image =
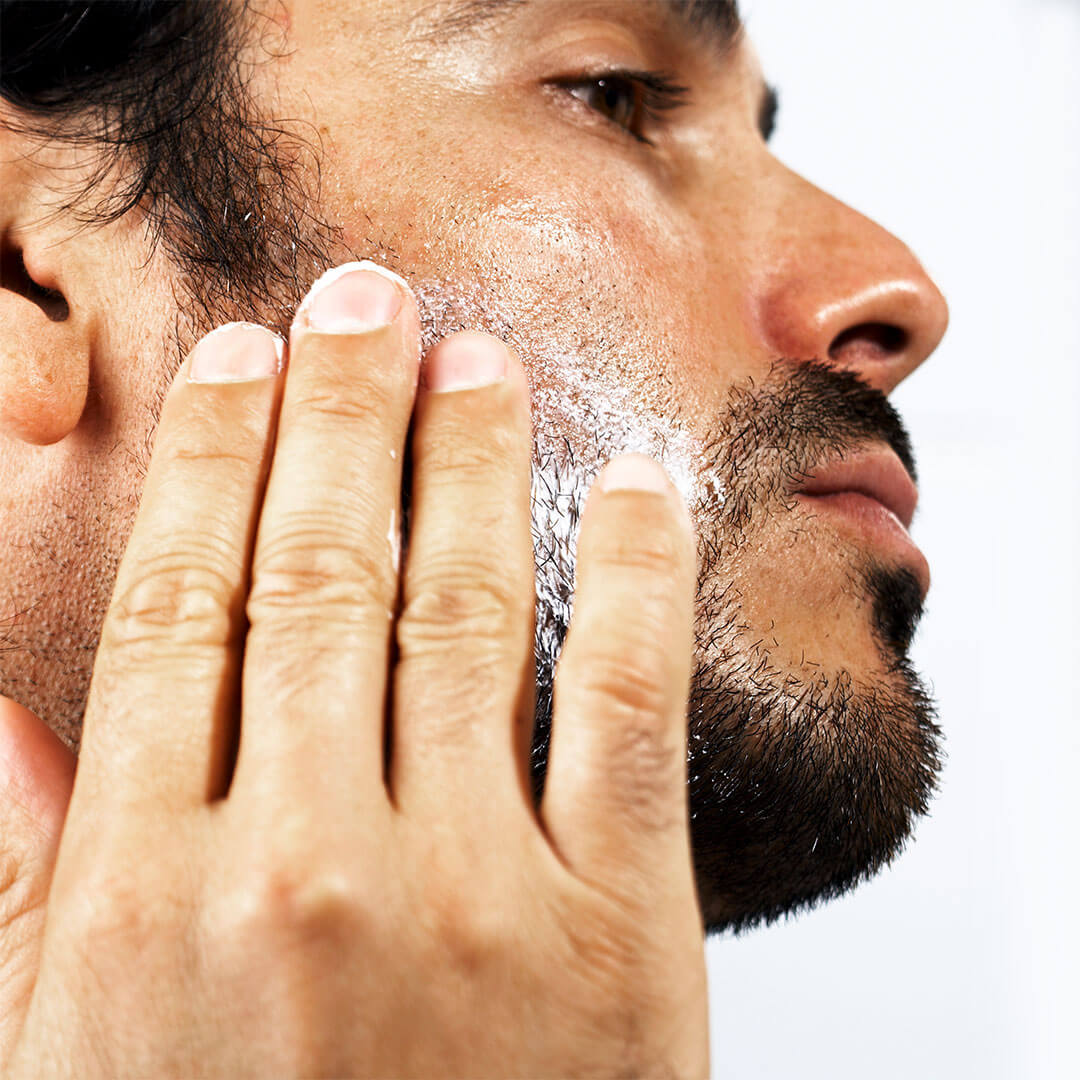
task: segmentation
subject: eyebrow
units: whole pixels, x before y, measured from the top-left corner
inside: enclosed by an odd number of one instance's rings
[[[711,38],[711,43],[722,60],[738,41],[745,30],[738,7],[738,0],[663,0],[674,14],[693,31],[702,33]],[[775,130],[779,109],[779,92],[773,84],[762,82],[758,108],[758,127],[766,142],[771,138]]]
[[[695,37],[702,35],[720,59],[724,59],[745,31],[736,0],[652,0],[655,6],[672,14]],[[502,20],[536,0],[461,0],[419,36],[430,41],[446,41],[450,39],[479,33],[491,24]],[[779,105],[779,96],[775,87],[767,83],[762,83],[757,125],[767,141],[774,131]]]
[[[743,31],[743,25],[736,0],[662,0],[668,8],[694,31],[707,33],[712,39],[722,56],[734,45]]]

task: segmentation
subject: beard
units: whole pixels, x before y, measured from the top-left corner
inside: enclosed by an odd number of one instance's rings
[[[743,615],[742,590],[754,584],[733,569],[763,529],[793,513],[798,485],[825,463],[884,442],[915,478],[916,468],[909,437],[888,399],[854,374],[817,363],[776,361],[767,381],[733,387],[706,440],[690,440],[675,418],[650,415],[605,371],[604,357],[562,353],[517,330],[515,323],[460,287],[419,283],[417,288],[426,348],[457,329],[476,328],[495,333],[532,361],[534,440],[531,508],[536,577],[534,733],[530,760],[535,804],[542,800],[552,730],[555,672],[572,616],[578,527],[590,484],[604,462],[624,451],[643,451],[661,461],[685,498],[698,530],[698,562],[694,662],[688,704],[688,804],[697,891],[706,933],[745,929],[838,896],[874,874],[899,854],[919,815],[926,813],[941,765],[940,734],[932,701],[906,655],[922,611],[922,589],[913,571],[848,550],[846,593],[865,607],[879,662],[871,674],[805,660],[796,670],[775,660],[774,626],[756,627]],[[406,453],[403,487],[403,544],[408,545],[410,462]]]
[[[940,735],[932,702],[906,655],[922,610],[921,587],[913,572],[853,552],[848,559],[848,594],[864,598],[880,663],[872,678],[806,661],[796,671],[775,661],[772,627],[753,626],[742,616],[741,587],[724,567],[733,565],[764,523],[793,511],[793,490],[816,466],[870,443],[888,442],[914,476],[911,446],[898,417],[883,395],[850,374],[818,365],[778,363],[766,384],[734,389],[713,431],[697,499],[688,500],[699,534],[694,664],[688,706],[688,800],[695,875],[706,932],[746,929],[837,896],[875,873],[901,850],[917,816],[926,812],[940,766]],[[546,527],[554,517],[579,518],[584,485],[581,469],[557,449],[565,440],[540,437],[537,464],[543,482],[534,486],[534,539],[537,552],[536,704],[532,772],[537,800],[542,792],[551,733],[554,673],[572,612],[575,519],[561,529]],[[615,445],[606,456],[636,447]]]
[[[918,816],[926,812],[941,762],[933,705],[906,655],[921,612],[921,588],[912,571],[880,562],[865,552],[846,550],[846,596],[865,610],[878,658],[872,670],[827,666],[807,656],[797,667],[780,661],[780,630],[745,611],[757,580],[775,567],[740,568],[762,534],[787,519],[797,531],[794,492],[807,474],[868,444],[890,446],[914,475],[909,439],[888,400],[853,374],[810,363],[777,361],[766,381],[732,387],[704,437],[691,438],[681,429],[677,405],[660,411],[645,405],[610,371],[604,350],[563,351],[540,331],[498,311],[480,291],[415,280],[425,348],[458,328],[492,331],[524,356],[531,377],[534,432],[531,511],[536,586],[534,734],[530,753],[534,800],[542,799],[552,728],[555,672],[573,612],[578,526],[590,484],[602,465],[618,452],[643,451],[660,461],[685,498],[698,530],[698,564],[694,657],[688,701],[687,795],[697,893],[706,932],[747,928],[837,896],[875,873],[900,851]],[[108,544],[89,527],[79,550],[95,553],[98,572],[81,575],[96,582],[97,603],[61,608],[31,604],[1,637],[4,692],[31,708],[77,751],[100,627],[137,502],[137,491]],[[285,300],[262,312],[224,307],[203,278],[210,317],[192,318],[174,340],[175,367],[201,333],[230,318],[249,318],[285,332],[306,285],[290,281]],[[44,533],[33,542],[61,592],[73,571],[55,557],[62,544]],[[408,544],[411,461],[406,447],[402,491],[402,547]],[[136,463],[136,486],[146,479],[150,434],[126,464]],[[146,402],[148,431],[155,427],[169,379],[157,399]],[[18,661],[28,653],[42,663],[41,674]],[[66,514],[67,543],[80,520]]]

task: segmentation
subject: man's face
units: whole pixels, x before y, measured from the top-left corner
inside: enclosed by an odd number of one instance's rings
[[[690,702],[690,798],[699,893],[708,926],[743,924],[837,892],[893,855],[927,797],[937,763],[931,711],[903,656],[928,582],[925,562],[883,514],[854,496],[808,499],[796,493],[808,477],[841,460],[864,464],[849,486],[874,486],[909,459],[905,435],[883,397],[935,349],[948,318],[940,295],[902,243],[781,166],[765,144],[770,99],[751,43],[731,26],[725,5],[617,0],[292,0],[253,11],[243,85],[260,114],[308,140],[313,154],[296,165],[308,202],[271,202],[327,260],[372,257],[404,275],[418,292],[427,342],[465,325],[493,331],[516,347],[532,379],[535,437],[534,528],[537,556],[537,784],[542,783],[554,668],[571,609],[576,518],[595,470],[615,452],[640,449],[662,460],[688,500],[699,534],[698,648]],[[0,687],[77,743],[98,630],[141,486],[157,408],[183,347],[218,318],[253,318],[283,328],[310,281],[281,275],[259,299],[227,292],[221,279],[186,275],[158,250],[141,271],[149,250],[135,212],[97,232],[101,278],[87,291],[98,336],[86,413],[70,436],[44,449],[5,435],[0,466],[12,613]]]

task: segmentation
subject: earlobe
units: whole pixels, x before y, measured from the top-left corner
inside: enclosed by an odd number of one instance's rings
[[[77,427],[86,405],[90,371],[91,330],[81,312],[73,308],[58,278],[51,274],[48,286],[30,276],[21,253],[6,232],[0,239],[0,433],[36,445],[50,445],[63,439]]]

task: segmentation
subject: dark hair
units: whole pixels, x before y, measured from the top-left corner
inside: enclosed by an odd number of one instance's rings
[[[296,132],[266,120],[254,103],[240,56],[257,23],[246,0],[62,0],[46,3],[29,0],[0,0],[0,95],[11,107],[5,126],[33,138],[90,149],[91,176],[72,191],[63,191],[58,212],[72,212],[84,225],[105,225],[139,206],[145,211],[153,245],[161,242],[188,278],[189,291],[211,319],[216,315],[223,289],[237,305],[274,308],[291,303],[290,288],[305,261],[320,266],[322,253],[311,249],[312,230],[298,221],[315,203],[302,181],[297,159],[308,154],[317,179],[318,156]]]

